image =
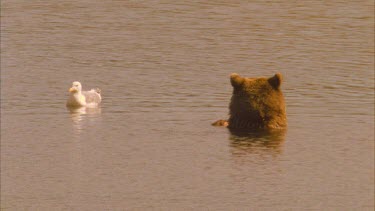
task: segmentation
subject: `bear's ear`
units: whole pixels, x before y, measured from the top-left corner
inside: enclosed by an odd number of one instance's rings
[[[276,73],[274,76],[269,78],[268,81],[272,86],[275,89],[279,89],[281,85],[282,81],[282,77],[281,73]]]
[[[239,75],[236,73],[232,73],[230,76],[230,80],[233,87],[237,87],[241,85],[242,85],[243,81],[244,83],[244,78],[243,78]]]

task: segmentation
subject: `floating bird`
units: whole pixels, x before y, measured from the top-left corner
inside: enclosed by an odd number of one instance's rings
[[[67,101],[66,105],[69,107],[84,107],[82,106],[89,107],[95,107],[99,105],[101,101],[101,93],[100,89],[92,89],[89,91],[82,91],[82,86],[80,82],[76,81],[72,83],[72,86],[69,90],[70,95]]]

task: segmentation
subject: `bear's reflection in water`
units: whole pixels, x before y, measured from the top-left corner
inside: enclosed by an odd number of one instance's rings
[[[276,130],[246,130],[230,129],[230,135],[229,139],[230,141],[231,151],[234,156],[241,156],[249,154],[271,155],[274,156],[280,154],[282,150],[285,139],[286,129]]]

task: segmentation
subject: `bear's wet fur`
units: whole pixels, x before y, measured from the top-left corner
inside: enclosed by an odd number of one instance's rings
[[[229,107],[229,120],[219,120],[213,123],[214,126],[225,126],[231,129],[282,129],[287,127],[286,111],[284,97],[280,87],[282,82],[282,75],[278,73],[269,78],[262,77],[256,78],[247,78],[243,77],[233,72],[230,76],[230,80],[233,87],[233,91]]]

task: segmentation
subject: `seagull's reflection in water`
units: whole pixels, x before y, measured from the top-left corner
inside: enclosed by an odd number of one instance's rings
[[[92,108],[88,107],[72,108],[68,107],[67,109],[69,110],[71,118],[72,119],[74,128],[76,132],[81,133],[84,129],[84,123],[86,118],[94,118],[100,115],[101,113],[101,108],[99,107]]]

